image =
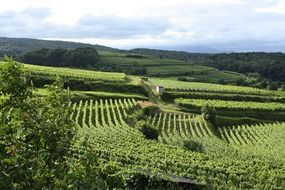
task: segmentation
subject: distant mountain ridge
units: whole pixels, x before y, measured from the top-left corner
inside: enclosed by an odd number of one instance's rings
[[[116,52],[124,51],[117,49],[108,47],[100,45],[95,45],[83,43],[71,42],[61,41],[45,40],[26,38],[16,38],[0,37],[0,56],[7,54],[7,55],[18,56],[22,55],[24,53],[38,49],[45,48],[53,49],[60,48],[69,49],[83,47],[93,47],[97,49],[98,50]]]

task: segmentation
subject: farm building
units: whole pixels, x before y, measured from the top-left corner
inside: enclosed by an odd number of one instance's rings
[[[156,86],[156,92],[158,93],[162,93],[164,91],[164,87],[162,86]]]

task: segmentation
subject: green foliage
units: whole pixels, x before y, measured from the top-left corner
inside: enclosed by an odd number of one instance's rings
[[[195,152],[203,152],[203,145],[197,141],[190,139],[186,140],[185,139],[182,143],[182,147],[187,150],[189,150]]]
[[[245,87],[230,85],[224,85],[207,83],[195,82],[187,82],[171,80],[152,78],[150,81],[156,86],[164,86],[166,91],[171,91],[192,92],[211,92],[220,93],[241,94],[259,95],[270,96],[285,96],[285,94],[282,92],[275,91],[250,87]]]
[[[153,140],[157,140],[158,138],[158,130],[153,127],[150,123],[143,120],[140,120],[136,123],[135,128],[136,128],[144,134],[145,138]]]
[[[144,110],[137,109],[139,110],[135,110],[132,114],[129,114],[126,120],[128,124],[129,125],[140,131],[145,137],[145,138],[154,140],[155,139],[157,140],[159,134],[158,133],[157,129],[155,129],[149,121],[147,116],[148,115],[144,114]]]
[[[83,48],[79,48],[70,50],[64,49],[47,49],[45,48],[26,53],[22,56],[21,61],[27,63],[35,64],[38,65],[55,66],[82,67],[91,67],[97,64],[99,60],[99,57],[96,49],[90,47],[87,47]]]
[[[220,100],[242,101],[264,102],[285,102],[285,98],[280,96],[269,96],[261,95],[241,94],[230,93],[214,92],[197,92],[187,91],[183,92],[179,91],[164,91],[161,95],[161,99],[165,101],[174,102],[174,99],[179,98],[191,98],[195,99]]]
[[[28,71],[32,72],[33,76],[41,76],[45,78],[53,77],[58,75],[59,76],[63,78],[71,79],[84,80],[87,82],[90,81],[98,81],[119,82],[124,82],[125,80],[125,74],[123,73],[111,73],[95,71],[77,69],[65,68],[61,68],[51,67],[32,65],[24,64],[24,69]]]
[[[120,52],[120,50],[104,46],[87,44],[82,43],[70,42],[60,41],[48,40],[44,40],[25,38],[14,38],[0,37],[0,55],[2,54],[1,53],[12,56],[17,57],[21,56],[25,53],[44,48],[53,49],[72,49],[86,47],[91,47],[95,48],[99,51],[118,52]]]
[[[99,57],[96,49],[92,48],[79,48],[72,50],[68,51],[65,55],[65,59],[67,66],[81,67],[85,67],[89,66],[91,67],[97,64],[99,60]]]
[[[239,101],[231,101],[215,100],[195,99],[189,99],[177,98],[179,99],[175,99],[175,101],[179,106],[192,109],[198,109],[202,108],[205,104],[207,104],[211,107],[215,108],[217,110],[240,111],[256,111],[263,112],[270,111],[281,112],[285,110],[285,104],[276,102],[259,102]]]
[[[29,76],[25,73],[23,73],[22,69],[22,65],[15,63],[12,58],[6,56],[4,59],[4,63],[0,65],[0,82],[1,80],[0,87],[0,96],[3,95],[10,97],[7,100],[9,104],[12,104],[17,102],[21,102],[31,95],[31,89],[28,84],[29,84]]]
[[[57,66],[67,66],[67,64],[65,62],[64,58],[65,52],[66,54],[68,50],[62,49],[48,49],[44,48],[42,49],[29,52],[26,53],[22,56],[21,61],[25,63],[29,63],[38,65]]]
[[[211,107],[207,104],[205,105],[201,108],[201,112],[203,117],[206,121],[210,121],[213,124],[217,123],[216,122],[216,110],[212,107]]]
[[[269,78],[275,80],[280,80],[285,81],[285,70],[284,66],[285,54],[283,53],[266,53],[262,52],[232,53],[208,54],[201,54],[184,52],[170,51],[161,50],[143,49],[134,49],[129,52],[134,53],[155,56],[159,57],[176,59],[183,60],[188,60],[195,64],[204,65],[217,68],[221,70],[225,70],[243,73],[258,73],[265,78]]]
[[[149,106],[145,107],[141,110],[143,110],[143,114],[149,116],[153,115],[161,111],[159,107],[157,106]]]
[[[5,86],[1,88],[2,93],[8,95],[8,101],[1,105],[0,132],[0,170],[4,172],[0,172],[0,189],[54,189],[59,188],[65,184],[63,179],[68,173],[68,165],[67,158],[69,155],[69,149],[72,144],[72,140],[76,130],[73,126],[73,123],[68,119],[69,111],[66,107],[68,98],[65,91],[61,88],[63,84],[59,81],[48,88],[51,95],[44,99],[34,99],[26,83],[26,74],[23,72],[18,64],[9,59],[8,62],[1,71],[1,76],[7,77],[5,81]]]
[[[278,90],[278,87],[277,83],[274,83],[272,82],[268,84],[267,88],[270,90]]]

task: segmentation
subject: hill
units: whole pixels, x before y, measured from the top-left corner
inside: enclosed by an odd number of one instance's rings
[[[270,80],[282,82],[284,83],[285,79],[285,53],[279,53],[250,52],[244,53],[219,53],[215,54],[199,53],[192,53],[184,51],[172,51],[141,48],[128,50],[122,50],[104,46],[80,43],[59,41],[43,40],[23,38],[10,38],[0,37],[0,57],[6,54],[18,57],[28,52],[43,48],[53,49],[58,48],[69,49],[83,47],[92,47],[102,52],[102,65],[98,69],[106,71],[125,72],[129,74],[143,74],[147,73],[150,76],[179,76],[185,78],[182,80],[195,80],[199,77],[199,81],[210,82],[216,82],[219,80],[228,81],[228,76],[232,74],[228,72],[220,74],[212,73],[208,76],[196,77],[188,76],[189,71],[186,67],[184,74],[179,71],[184,70],[185,62],[191,63],[195,65],[199,65],[211,67],[221,70],[231,71],[247,75],[251,73],[256,73],[260,76],[255,75],[255,78],[261,78],[257,85],[264,88],[265,87],[275,89],[279,87],[285,88],[285,86],[280,83],[271,85]],[[150,68],[145,65],[142,68],[140,64],[146,60],[152,66],[155,64],[161,66],[166,62],[172,62],[173,64],[166,67],[158,68]],[[245,85],[253,85],[249,82],[239,81]],[[142,55],[144,57],[128,56],[132,54]],[[122,63],[126,62],[129,64],[112,64],[116,62]],[[215,78],[215,80],[203,80],[210,78]],[[149,57],[153,60],[144,59]],[[217,80],[216,76],[219,76]]]
[[[44,40],[25,38],[14,38],[0,37],[0,57],[6,54],[11,55],[15,57],[22,55],[23,53],[43,48],[47,48],[52,49],[60,48],[69,49],[83,47],[92,47],[98,49],[96,50],[101,50],[114,52],[123,51],[117,49],[104,46],[100,45],[95,45],[82,43],[70,42],[62,41]]]
[[[238,86],[176,81],[168,77],[144,77],[132,76],[121,73],[91,71],[80,69],[39,66],[25,64],[20,68],[30,73],[32,80],[26,84],[32,84],[34,95],[30,97],[41,102],[49,99],[58,104],[59,100],[52,98],[57,92],[61,92],[62,86],[68,87],[66,101],[61,103],[56,108],[48,102],[48,107],[44,113],[39,105],[39,117],[52,108],[61,109],[53,114],[58,118],[66,112],[66,119],[71,121],[72,126],[76,131],[69,147],[63,144],[68,151],[66,155],[66,173],[59,172],[59,165],[54,165],[54,170],[63,176],[58,180],[63,183],[67,180],[67,184],[75,189],[86,187],[98,187],[97,180],[103,180],[104,187],[100,189],[141,189],[145,187],[149,189],[277,189],[285,189],[284,162],[285,96],[285,92]],[[19,125],[26,122],[23,118],[23,114],[14,108],[14,101],[8,108],[7,112],[0,110],[3,126],[14,126],[13,120],[4,119],[19,114]],[[26,81],[27,78],[7,77],[7,73],[12,71],[6,69],[9,64],[0,61],[0,76],[6,85],[11,80],[17,80],[13,85],[21,84],[20,80]],[[132,64],[132,62],[124,62],[127,55],[120,53],[100,52],[114,64]],[[40,138],[53,137],[63,126],[54,127],[54,120],[51,120],[54,131],[41,134],[44,130],[32,131],[33,135],[38,133]],[[63,84],[54,88],[45,88],[46,84],[56,81],[54,76],[61,76]],[[155,62],[152,57],[144,57],[136,64],[149,66]],[[217,110],[212,115],[213,120],[209,120],[209,109],[206,113],[201,107],[209,105]],[[11,92],[6,90],[0,100],[8,103]],[[19,143],[19,136],[28,131],[19,127],[20,133],[12,137],[15,141]],[[17,184],[16,180],[12,181],[5,175],[0,175],[1,179],[10,180],[4,185]],[[159,93],[155,92],[155,86],[164,86],[164,91]],[[0,154],[6,162],[1,162],[4,166],[9,165],[6,154]],[[60,138],[51,138],[56,150]],[[40,125],[34,121],[29,124],[37,126],[41,129],[44,125]],[[10,130],[4,130],[0,130],[5,138]],[[170,62],[156,63],[161,65],[173,64],[169,58]],[[20,170],[30,170],[32,176],[36,171],[29,168]],[[29,117],[34,118],[37,112],[31,112]],[[176,64],[188,63],[176,61]],[[3,141],[9,146],[10,141]],[[31,157],[29,153],[27,161]],[[47,170],[44,165],[43,171]],[[19,88],[15,88],[17,93]]]

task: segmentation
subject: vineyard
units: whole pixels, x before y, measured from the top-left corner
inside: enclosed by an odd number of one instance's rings
[[[189,139],[194,138],[211,137],[212,135],[211,129],[207,126],[207,124],[205,120],[199,116],[184,114],[169,113],[165,112],[167,113],[157,113],[152,117],[150,118],[152,125],[154,125],[158,130],[160,135],[158,140],[162,143],[171,144],[175,144],[183,141]]]
[[[53,169],[46,171],[47,179],[54,178],[56,172],[49,178],[50,173],[62,163],[69,168],[61,170],[67,173],[57,179],[66,178],[70,189],[97,189],[97,178],[105,189],[247,189],[281,190],[285,188],[285,92],[247,87],[178,81],[174,78],[151,78],[135,76],[127,76],[122,73],[113,73],[66,68],[46,67],[19,64],[10,60],[12,67],[6,64],[6,71],[1,74],[0,97],[0,124],[4,126],[0,131],[4,138],[0,138],[0,150],[6,154],[0,158],[13,158],[13,154],[23,155],[30,159],[30,154],[34,155],[32,162],[40,156],[44,160],[33,168],[44,166],[46,157]],[[9,187],[0,189],[18,189],[12,185],[17,178],[8,176],[5,172],[12,168],[18,168],[18,157],[13,160],[6,159],[0,162],[0,170],[4,164],[4,172],[0,171],[0,180],[7,179]],[[52,162],[45,148],[43,153],[36,148],[43,143],[58,155],[58,160]],[[22,77],[20,70],[9,75],[9,71],[18,65],[28,77]],[[42,171],[37,169],[35,180],[41,179]],[[109,57],[115,59],[113,54],[106,53],[105,62]],[[120,65],[124,64],[122,55],[118,53]],[[152,62],[148,58],[147,68],[158,66],[151,66]],[[64,80],[54,79],[55,83],[49,79],[61,76]],[[158,85],[163,86],[161,93],[156,91]],[[13,142],[23,149],[19,152]],[[59,147],[61,152],[65,152],[64,156],[57,153]],[[11,80],[13,88],[6,88]],[[5,142],[5,150],[1,148]],[[141,64],[147,64],[142,59]],[[24,134],[21,139],[18,134]],[[37,77],[30,77],[27,73]],[[26,143],[27,138],[32,140]],[[36,82],[40,87],[34,85]],[[37,139],[33,140],[35,134]]]
[[[247,160],[248,156],[241,151],[239,156],[234,160],[228,159],[237,156],[232,152],[236,152],[232,146],[232,142],[236,142],[235,136],[227,134],[222,130],[218,131],[221,135],[221,140],[212,132],[212,128],[199,116],[187,114],[167,113],[158,113],[150,118],[150,122],[157,127],[160,133],[159,139],[160,143],[153,141],[146,140],[139,131],[127,125],[125,120],[128,114],[138,108],[134,99],[111,99],[107,100],[99,100],[81,101],[77,103],[70,103],[68,106],[71,111],[70,118],[75,121],[80,130],[78,134],[78,142],[87,140],[93,155],[102,158],[102,168],[109,160],[117,164],[120,173],[129,172],[150,170],[162,176],[168,173],[172,173],[182,177],[186,177],[190,179],[205,185],[210,189],[226,189],[230,187],[239,187],[242,189],[271,189],[271,187],[279,188],[284,187],[285,171],[281,163],[269,163],[269,160],[260,159],[257,157]],[[207,155],[184,150],[173,145],[186,139],[197,139],[203,142],[204,150]],[[244,142],[251,142],[255,138],[262,134],[261,139],[267,133],[254,133],[255,137],[251,137],[254,132],[245,130],[241,127],[239,130],[244,131],[243,138],[248,137]],[[83,150],[77,146],[74,150],[74,154],[80,154]],[[271,130],[276,130],[272,126]],[[214,147],[212,143],[216,144]]]
[[[59,76],[64,78],[83,79],[88,81],[89,80],[109,81],[112,82],[121,82],[125,81],[125,74],[123,73],[117,73],[111,72],[113,73],[105,72],[93,71],[76,69],[64,68],[49,67],[43,66],[24,64],[24,69],[32,73],[33,74],[41,76]]]
[[[229,85],[212,84],[208,83],[190,82],[186,82],[171,80],[153,78],[149,81],[151,81],[151,83],[157,86],[163,86],[167,89],[165,90],[174,91],[189,91],[212,92],[230,93],[239,94],[263,95],[280,96],[284,97],[285,93],[280,91],[273,91],[261,89],[259,89],[251,87],[244,87]]]
[[[230,144],[234,146],[239,147],[243,150],[265,157],[272,159],[280,160],[284,162],[285,150],[284,143],[285,127],[285,123],[280,123],[264,124],[260,124],[250,125],[242,125],[234,126],[219,128],[219,135],[221,139]]]
[[[70,118],[75,121],[78,126],[85,127],[115,127],[126,126],[125,119],[127,115],[128,110],[132,109],[136,104],[134,99],[109,99],[102,100],[97,101],[93,101],[93,100],[70,104],[71,111]]]
[[[260,95],[242,94],[228,93],[206,92],[190,92],[192,91],[187,92],[183,92],[179,91],[178,92],[174,91],[166,91],[162,93],[161,97],[163,100],[172,102],[175,100],[173,99],[182,98],[202,99],[213,100],[222,100],[239,101],[243,101],[262,102],[280,102],[284,103],[285,101],[285,97],[275,96],[266,96]]]
[[[178,98],[180,99],[175,99],[175,102],[179,105],[183,107],[192,108],[200,108],[204,106],[206,104],[217,109],[218,110],[238,110],[261,111],[285,111],[285,104],[272,102],[268,103],[253,102],[243,101],[232,101],[214,100],[194,99],[188,99]]]

